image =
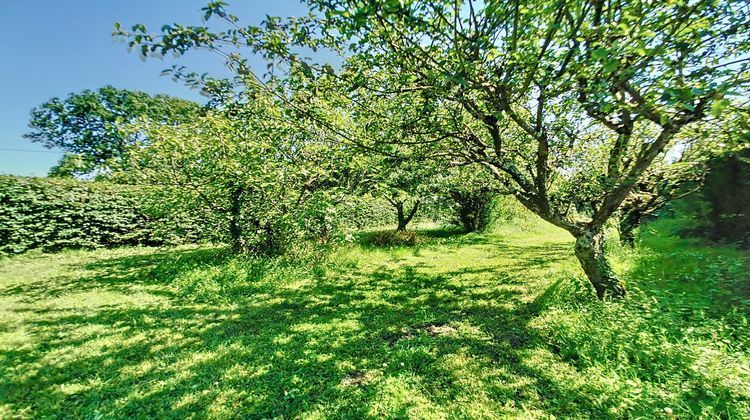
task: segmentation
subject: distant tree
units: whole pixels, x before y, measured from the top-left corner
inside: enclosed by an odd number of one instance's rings
[[[372,194],[383,198],[391,205],[394,211],[397,232],[405,231],[409,223],[413,220],[422,204],[430,199],[431,193],[431,175],[429,167],[412,159],[406,159],[387,157],[378,157],[375,169],[371,169]]]
[[[437,187],[444,205],[452,210],[454,219],[452,221],[463,228],[466,233],[482,231],[489,227],[493,219],[494,203],[502,192],[501,185],[479,166],[461,166],[452,168],[442,176]]]
[[[50,168],[47,176],[58,178],[71,178],[79,175],[83,175],[91,172],[90,165],[81,154],[66,152],[60,159],[57,164]]]
[[[737,189],[736,193],[725,194],[724,199],[731,203],[738,201],[742,193],[745,181],[741,177],[744,170],[739,157],[750,148],[750,109],[746,103],[737,102],[723,111],[717,116],[692,125],[677,135],[675,144],[668,155],[656,161],[645,173],[622,204],[619,211],[619,231],[622,245],[635,246],[635,230],[644,222],[655,218],[664,207],[674,200],[701,191],[706,198],[720,198],[722,193],[717,196],[716,191],[731,191],[733,185]],[[725,170],[732,167],[732,160],[736,160],[736,173],[722,173],[721,166],[727,164]],[[715,226],[721,224],[718,216],[713,218]],[[725,185],[718,187],[723,176]]]
[[[66,152],[60,162],[50,173],[54,176],[67,176],[100,174],[108,172],[112,166],[121,162],[127,146],[137,140],[144,141],[143,133],[130,133],[126,136],[120,128],[141,118],[145,118],[163,124],[178,124],[194,118],[199,114],[201,107],[193,102],[164,95],[152,96],[146,93],[105,86],[95,91],[86,90],[68,95],[65,99],[53,98],[32,110],[29,125],[32,131],[24,135],[25,138],[50,148],[60,148]]]

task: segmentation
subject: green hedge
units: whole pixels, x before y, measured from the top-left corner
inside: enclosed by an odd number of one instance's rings
[[[710,168],[706,176],[704,186],[702,190],[703,196],[710,204],[710,208],[708,220],[710,224],[709,232],[712,237],[730,242],[739,242],[750,247],[750,148],[731,153],[727,153],[710,161]]]
[[[19,253],[32,249],[51,251],[67,248],[91,248],[130,245],[156,245],[198,241],[201,237],[201,229],[196,219],[180,214],[159,214],[157,205],[163,194],[155,189],[98,182],[67,179],[0,176],[0,253],[10,254]]]

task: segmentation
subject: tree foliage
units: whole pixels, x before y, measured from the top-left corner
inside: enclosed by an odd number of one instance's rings
[[[147,118],[163,124],[174,124],[190,120],[199,114],[200,106],[193,102],[164,95],[152,96],[146,93],[105,86],[95,91],[86,90],[68,95],[65,99],[53,98],[32,110],[29,125],[32,131],[26,134],[26,138],[50,148],[60,148],[67,152],[50,174],[54,176],[86,175],[106,173],[121,161],[128,145],[139,138],[142,142],[143,133],[133,133],[129,136],[123,136],[122,127],[141,118]]]
[[[605,258],[603,228],[654,162],[684,128],[728,106],[727,95],[744,93],[748,83],[750,5],[743,1],[645,1],[621,2],[548,0],[479,3],[472,1],[402,1],[310,0],[311,15],[287,19],[269,17],[259,26],[242,26],[238,18],[228,13],[223,2],[212,2],[204,9],[207,19],[217,15],[226,26],[225,30],[166,24],[159,35],[150,33],[140,24],[127,31],[116,29],[144,54],[183,53],[192,48],[208,47],[222,55],[241,80],[261,81],[240,51],[245,47],[269,60],[270,66],[337,81],[342,87],[336,102],[347,107],[339,111],[343,116],[374,103],[370,114],[380,127],[390,127],[400,145],[432,144],[434,153],[449,162],[460,161],[483,165],[528,208],[547,221],[568,231],[576,238],[575,253],[599,297],[625,295],[625,288]],[[298,54],[300,47],[329,49],[342,55],[344,62],[340,69],[306,60]],[[567,194],[581,190],[589,194],[586,212],[576,208]],[[589,156],[606,159],[602,168],[589,174],[583,169],[592,166]],[[351,142],[363,143],[347,126],[336,133]],[[308,115],[316,115],[314,104],[304,107]],[[318,118],[330,126],[331,119]]]
[[[246,92],[243,97],[203,116],[179,125],[164,124],[145,121],[134,128],[145,132],[149,141],[136,143],[130,150],[132,173],[144,177],[148,182],[158,185],[173,185],[197,200],[203,208],[211,211],[224,221],[227,229],[225,236],[237,252],[279,253],[297,236],[325,240],[334,228],[330,215],[340,192],[353,178],[346,161],[336,158],[337,147],[330,143],[325,131],[299,123],[272,97],[264,92]]]
[[[692,125],[676,136],[675,143],[665,157],[656,161],[639,180],[631,193],[624,201],[619,211],[620,215],[619,227],[621,242],[632,247],[635,241],[635,229],[645,221],[654,219],[671,201],[691,195],[712,195],[715,188],[706,183],[707,177],[721,162],[734,159],[750,147],[750,126],[748,122],[749,111],[745,102],[738,101],[725,109],[721,114]],[[727,182],[735,182],[735,187],[742,183],[741,179],[734,173]],[[733,202],[736,198],[735,194],[726,194],[727,199]]]

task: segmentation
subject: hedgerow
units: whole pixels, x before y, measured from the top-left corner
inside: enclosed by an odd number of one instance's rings
[[[102,182],[67,179],[0,176],[0,254],[14,254],[33,249],[52,251],[67,248],[93,248],[129,245],[156,245],[195,242],[205,237],[199,218],[179,211],[163,211],[165,192],[156,188],[120,185]]]

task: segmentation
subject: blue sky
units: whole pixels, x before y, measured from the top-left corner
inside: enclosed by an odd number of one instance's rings
[[[141,61],[136,52],[128,52],[126,45],[111,36],[114,23],[120,21],[125,28],[137,23],[143,23],[153,30],[166,23],[201,24],[200,10],[208,0],[23,0],[3,3],[0,13],[0,128],[0,149],[17,149],[38,151],[32,152],[0,150],[0,173],[7,174],[43,176],[59,159],[61,152],[48,150],[21,137],[28,129],[29,110],[53,97],[65,97],[68,93],[88,89],[95,89],[105,85],[154,93],[164,93],[201,102],[203,98],[198,93],[159,75],[162,70],[178,63],[196,71],[217,74],[224,73],[223,65],[217,56],[203,52],[192,52],[183,57]],[[295,0],[230,0],[230,11],[241,18],[243,23],[258,23],[265,15],[296,16],[306,13],[306,8]]]

